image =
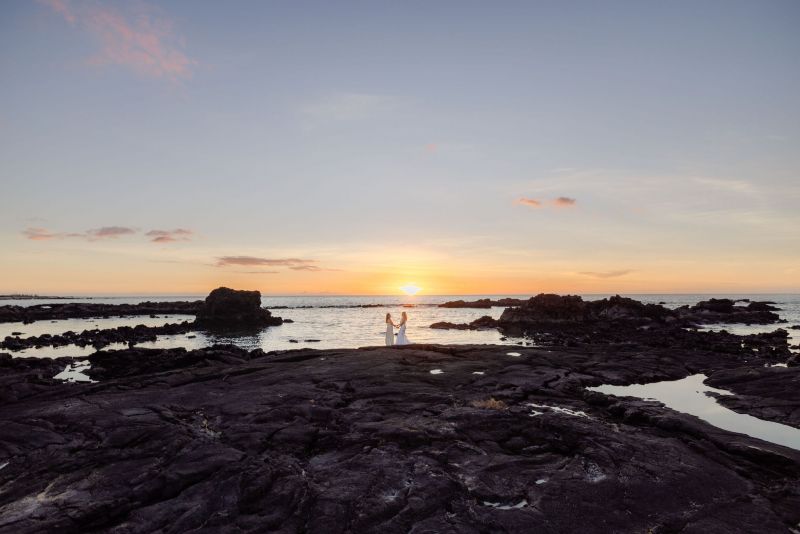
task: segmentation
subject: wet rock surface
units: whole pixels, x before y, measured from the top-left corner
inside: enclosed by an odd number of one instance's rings
[[[719,398],[718,402],[735,411],[749,414],[759,418],[791,425],[800,428],[800,367],[791,367],[774,366],[758,368],[741,368],[716,372],[705,382],[712,386],[728,390],[736,394],[735,396],[726,396]]]
[[[196,315],[195,322],[196,326],[212,329],[223,329],[274,326],[282,324],[282,318],[272,316],[271,312],[261,307],[261,295],[259,291],[250,291],[236,290],[224,287],[220,287],[212,291],[206,298]]]
[[[496,346],[417,346],[316,351],[311,349],[270,353],[220,346],[195,351],[134,349],[90,355],[92,384],[59,384],[49,378],[66,361],[0,357],[0,532],[219,532],[472,532],[585,532],[786,532],[800,523],[800,451],[727,432],[653,402],[612,397],[583,389],[587,386],[676,379],[700,372],[720,377],[720,386],[757,399],[780,388],[791,401],[790,382],[768,383],[781,337],[772,338],[773,350],[751,351],[720,333],[686,332],[681,346],[646,344],[644,334],[626,343],[571,343],[543,348]]]

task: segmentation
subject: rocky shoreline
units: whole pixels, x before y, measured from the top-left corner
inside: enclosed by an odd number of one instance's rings
[[[44,334],[37,336],[22,337],[16,336],[8,336],[0,342],[0,349],[14,351],[21,351],[29,348],[54,347],[73,345],[80,347],[90,346],[100,349],[112,344],[124,343],[131,347],[139,343],[156,341],[158,335],[173,335],[184,334],[198,329],[194,323],[187,321],[179,323],[167,323],[163,325],[151,327],[146,325],[124,326],[108,329],[98,329],[84,330],[80,333],[69,331],[56,335]]]
[[[594,533],[621,532],[785,532],[800,528],[800,450],[724,430],[653,401],[602,394],[587,387],[677,380],[703,374],[708,385],[732,392],[716,401],[737,412],[800,429],[800,365],[789,348],[787,330],[748,335],[697,330],[692,316],[701,313],[751,320],[773,313],[766,302],[747,307],[715,302],[674,310],[617,297],[586,303],[579,298],[543,295],[506,310],[498,321],[487,315],[469,324],[442,327],[495,328],[524,335],[531,345],[417,345],[334,350],[249,351],[227,344],[196,350],[129,349],[97,352],[80,360],[17,358],[0,354],[0,533],[204,531],[311,533],[501,532]],[[13,341],[25,343],[134,342],[170,328],[180,332],[203,327],[264,327],[281,320],[260,307],[260,295],[217,289],[197,312],[202,322],[89,331]],[[53,378],[66,369],[79,368],[91,381],[69,384]]]
[[[646,343],[644,336],[618,343],[581,340],[544,347],[411,345],[406,347],[265,352],[222,345],[196,351],[139,349],[99,352],[87,358],[92,367],[85,372],[97,383],[64,384],[50,378],[71,360],[0,357],[0,519],[0,532],[133,532],[209,530],[342,533],[347,532],[784,532],[800,523],[800,451],[728,432],[654,402],[609,396],[584,389],[589,386],[672,380],[700,372],[709,375],[709,382],[738,394],[724,399],[726,405],[798,427],[800,368],[763,367],[780,361],[786,353],[786,337],[766,337],[755,352],[739,335],[684,331],[685,340]]]
[[[54,320],[78,318],[113,317],[174,314],[194,315],[203,307],[203,300],[196,301],[158,302],[145,302],[137,304],[105,304],[80,302],[44,304],[29,306],[7,305],[0,306],[0,323],[13,322],[21,322],[27,324],[42,320]]]

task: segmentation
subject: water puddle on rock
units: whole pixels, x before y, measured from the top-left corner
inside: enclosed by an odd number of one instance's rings
[[[504,510],[521,509],[528,505],[528,501],[524,498],[522,501],[516,504],[503,504],[494,502],[484,501],[481,503],[485,506],[491,507],[500,510]]]
[[[583,417],[590,418],[589,415],[582,411],[556,406],[532,403],[526,403],[526,406],[533,408],[538,408],[546,410],[548,412],[554,412],[576,417]],[[546,412],[534,409],[529,415],[534,416],[541,415]]]
[[[91,364],[85,360],[83,361],[77,361],[67,365],[64,371],[54,376],[55,379],[71,382],[85,382],[94,383],[96,382],[83,372],[91,368]]]
[[[627,396],[659,401],[674,410],[693,415],[721,429],[744,434],[773,443],[800,450],[800,429],[785,425],[756,418],[750,415],[737,413],[719,404],[709,393],[720,395],[733,395],[728,391],[711,387],[703,384],[707,376],[703,374],[697,374],[678,380],[625,386],[603,385],[586,389],[620,397]]]

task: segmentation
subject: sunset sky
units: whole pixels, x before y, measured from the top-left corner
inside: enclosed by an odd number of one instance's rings
[[[800,292],[800,1],[597,1],[113,2],[94,0],[4,0],[0,6],[0,293],[79,294],[201,294],[221,285],[273,294],[393,294],[406,284],[420,285],[423,294],[520,294],[544,292]]]

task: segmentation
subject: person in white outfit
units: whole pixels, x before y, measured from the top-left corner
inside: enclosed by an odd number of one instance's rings
[[[394,346],[394,327],[396,326],[393,322],[390,313],[386,313],[386,336],[385,340],[386,346]]]
[[[406,312],[402,312],[401,316],[401,320],[399,324],[399,330],[397,336],[396,345],[404,345],[411,344],[411,341],[407,338],[406,333],[406,328],[408,317]]]

